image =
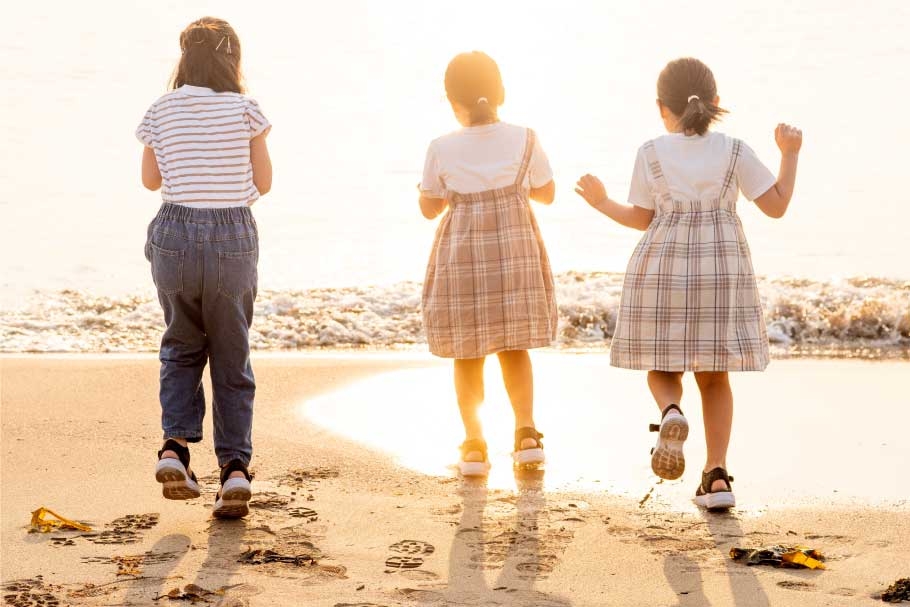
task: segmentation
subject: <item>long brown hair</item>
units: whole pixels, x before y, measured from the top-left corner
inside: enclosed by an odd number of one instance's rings
[[[500,71],[495,61],[483,52],[475,51],[458,54],[449,64],[445,74],[445,86],[447,97],[450,102],[456,102],[469,110],[471,125],[485,124],[496,119],[497,109],[504,101],[504,91]]]
[[[174,89],[187,85],[209,88],[216,92],[230,92],[243,93],[245,90],[241,68],[241,45],[236,33],[227,21],[212,17],[203,17],[188,25],[180,34],[180,46],[182,55],[171,79],[169,88]]]
[[[678,117],[680,125],[684,132],[694,132],[699,135],[704,135],[712,123],[728,111],[713,104],[717,94],[717,87],[712,71],[700,60],[693,58],[680,58],[668,63],[659,76],[657,86],[658,100]]]

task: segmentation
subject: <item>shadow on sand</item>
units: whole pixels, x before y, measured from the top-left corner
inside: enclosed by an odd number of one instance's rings
[[[490,495],[485,481],[463,479],[460,488],[463,505],[462,514],[451,550],[448,588],[444,594],[446,605],[532,605],[536,607],[570,607],[570,600],[534,590],[535,582],[546,578],[555,568],[571,537],[571,533],[560,538],[549,529],[547,503],[543,492],[543,471],[516,471],[517,492],[514,499],[495,500],[496,509],[507,508],[514,500],[514,514],[497,517],[497,512],[487,513]],[[496,572],[494,581],[488,582],[488,572]]]

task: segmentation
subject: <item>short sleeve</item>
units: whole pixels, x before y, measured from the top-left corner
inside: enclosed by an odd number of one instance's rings
[[[633,170],[630,186],[628,201],[632,205],[652,210],[656,207],[653,199],[647,177],[648,173],[648,165],[644,147],[641,147],[638,151]]]
[[[434,198],[445,198],[446,192],[445,184],[442,178],[438,153],[435,144],[431,143],[427,150],[422,179],[420,185],[420,191],[423,196]]]
[[[153,107],[150,107],[149,109],[135,131],[135,135],[139,141],[148,147],[152,147],[153,140],[154,136],[153,131]]]
[[[271,124],[264,115],[257,101],[251,98],[247,98],[244,113],[244,118],[249,128],[249,138],[252,139],[270,130]]]
[[[529,163],[529,184],[531,188],[538,188],[543,186],[553,180],[553,173],[548,159],[542,147],[540,139],[535,132],[535,139]]]
[[[773,173],[760,161],[754,151],[743,142],[735,170],[738,184],[745,198],[752,201],[764,194],[774,186],[777,180]]]

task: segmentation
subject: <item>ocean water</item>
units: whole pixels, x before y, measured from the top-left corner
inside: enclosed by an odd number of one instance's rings
[[[910,87],[910,5],[896,0],[857,3],[771,1],[749,6],[730,3],[707,11],[674,2],[609,3],[597,2],[391,2],[277,3],[254,7],[238,1],[86,2],[15,3],[0,26],[0,76],[8,89],[0,99],[0,165],[2,232],[0,239],[0,335],[3,351],[152,350],[161,324],[142,251],[146,227],[160,200],[139,185],[140,146],[132,132],[149,104],[161,94],[179,54],[177,35],[192,18],[211,13],[231,20],[242,40],[248,86],[275,126],[269,140],[275,171],[274,190],[254,207],[261,230],[261,289],[254,345],[267,349],[329,346],[418,347],[421,341],[416,299],[435,225],[420,216],[414,195],[428,141],[457,126],[443,95],[442,75],[449,58],[463,50],[484,49],[500,62],[507,92],[502,119],[535,127],[556,171],[557,201],[550,207],[535,207],[555,270],[560,275],[561,347],[604,347],[622,271],[639,235],[594,212],[572,191],[577,177],[590,171],[602,177],[612,195],[624,199],[637,146],[662,131],[654,104],[656,76],[667,60],[684,55],[700,56],[716,72],[722,104],[732,112],[718,128],[746,140],[774,171],[779,161],[771,131],[780,120],[798,124],[806,133],[795,197],[786,218],[772,221],[742,200],[740,210],[761,283],[772,339],[780,351],[798,353],[818,346],[856,353],[907,351],[910,195],[904,176],[910,125],[903,117]]]

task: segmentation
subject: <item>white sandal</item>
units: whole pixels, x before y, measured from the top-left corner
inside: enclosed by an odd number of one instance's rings
[[[685,469],[685,460],[683,452],[683,445],[688,435],[689,425],[679,406],[675,404],[671,404],[663,410],[661,424],[650,424],[649,430],[658,433],[657,443],[651,451],[651,467],[655,474],[661,478],[668,480],[674,480],[681,477]]]

